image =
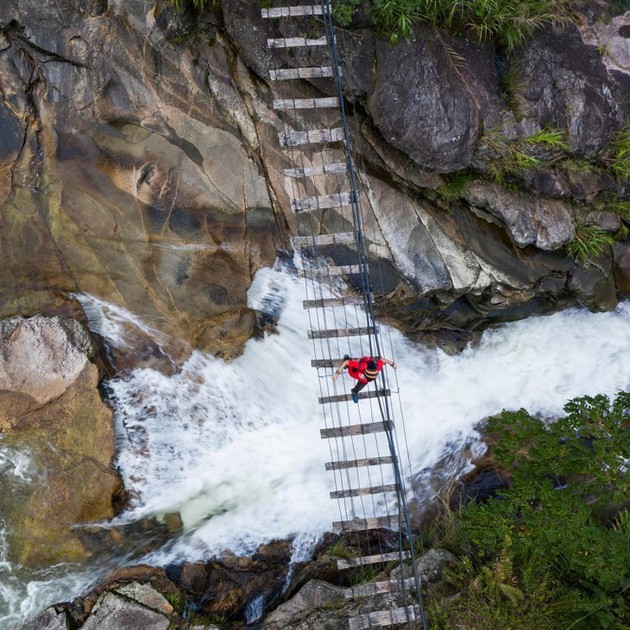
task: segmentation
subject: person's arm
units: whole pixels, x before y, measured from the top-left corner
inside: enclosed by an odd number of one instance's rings
[[[381,360],[382,360],[384,364],[389,365],[395,370],[397,369],[396,366],[396,364],[390,360],[382,357]]]
[[[350,360],[351,359],[345,359],[335,372],[332,378],[335,382],[343,370],[344,369],[345,369],[348,364]]]

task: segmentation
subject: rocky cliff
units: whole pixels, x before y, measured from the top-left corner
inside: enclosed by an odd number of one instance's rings
[[[281,173],[288,160],[278,147],[278,134],[289,121],[272,110],[269,68],[299,57],[274,58],[265,46],[270,26],[261,19],[257,2],[222,0],[201,14],[175,12],[170,2],[149,0],[95,0],[77,5],[70,0],[39,2],[8,0],[0,8],[0,196],[3,258],[1,316],[53,310],[71,291],[85,292],[121,304],[196,347],[231,357],[254,331],[254,316],[246,309],[245,292],[257,267],[270,264],[296,227],[289,203],[289,185]],[[581,303],[594,310],[611,309],[629,287],[628,170],[619,153],[630,115],[629,15],[597,20],[597,10],[556,32],[541,32],[516,55],[417,26],[413,39],[393,46],[357,21],[339,39],[372,261],[383,263],[383,294],[389,295],[388,309],[411,334],[436,330],[467,330]],[[602,245],[583,260],[567,255],[566,246],[577,239]],[[323,81],[295,88],[309,94],[331,92],[332,84]],[[309,22],[296,20],[286,31],[308,32]],[[322,229],[335,220],[333,211],[321,220]]]

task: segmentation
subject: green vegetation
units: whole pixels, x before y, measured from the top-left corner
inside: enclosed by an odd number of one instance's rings
[[[576,228],[576,237],[566,247],[568,256],[577,260],[585,260],[597,258],[603,252],[605,248],[613,245],[616,240],[614,236],[598,227],[578,224]]]
[[[190,0],[190,2],[194,8],[200,11],[204,10],[207,4],[208,4],[208,0]],[[188,0],[172,0],[173,4],[178,12],[180,12],[182,7]]]
[[[393,43],[400,39],[412,36],[414,24],[422,22],[460,34],[464,34],[472,37],[481,43],[492,40],[511,50],[521,44],[536,30],[547,25],[556,24],[568,20],[570,0],[372,0],[367,5],[375,27],[389,34]],[[355,0],[341,0],[336,5],[336,17],[341,25],[348,25],[356,7],[360,3]]]
[[[448,574],[441,596],[432,597],[427,603],[431,628],[451,628],[455,626],[522,629],[541,628],[589,629],[598,628],[627,628],[630,622],[630,527],[628,461],[630,457],[630,393],[620,392],[613,401],[603,395],[576,398],[565,406],[565,416],[548,426],[525,411],[507,412],[489,420],[485,430],[492,445],[494,462],[509,473],[511,486],[484,503],[470,503],[456,512],[447,511],[436,528],[431,543],[447,547],[462,559],[459,566]],[[440,537],[443,532],[448,532],[447,540]]]

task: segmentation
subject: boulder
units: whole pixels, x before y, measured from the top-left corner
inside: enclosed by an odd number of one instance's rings
[[[85,630],[119,630],[123,628],[130,628],[158,630],[166,630],[171,626],[169,617],[160,612],[151,609],[133,599],[110,592],[106,592],[100,597],[90,615],[82,627]]]
[[[10,561],[34,566],[86,559],[88,553],[81,543],[74,525],[113,517],[113,497],[122,490],[120,479],[110,465],[114,455],[112,413],[103,403],[97,388],[99,377],[97,368],[86,359],[91,343],[77,322],[65,319],[36,317],[30,319],[16,318],[0,323],[4,351],[0,360],[0,415],[4,432],[1,447],[23,459],[23,473],[18,476],[3,471],[3,484],[7,489],[0,497],[0,509],[7,524]]]
[[[408,155],[421,167],[443,173],[464,169],[470,164],[480,127],[481,119],[479,108],[461,73],[456,70],[442,41],[433,37],[424,27],[418,27],[417,37],[412,41],[401,42],[396,46],[381,41],[377,43],[374,87],[367,100],[368,110],[375,124],[387,142]]]

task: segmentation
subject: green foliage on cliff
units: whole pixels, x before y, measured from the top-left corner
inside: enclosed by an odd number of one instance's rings
[[[630,393],[619,393],[613,401],[602,395],[575,399],[565,406],[566,415],[548,426],[525,411],[506,412],[488,421],[486,431],[493,445],[493,457],[510,475],[510,487],[484,503],[469,503],[456,515],[450,514],[450,530],[456,523],[458,534],[452,548],[462,559],[461,566],[450,575],[451,586],[463,595],[455,601],[435,599],[430,607],[434,627],[448,627],[453,620],[467,627],[531,628],[543,627],[583,629],[628,627],[630,620],[630,514],[628,507],[630,492]]]
[[[371,0],[368,9],[376,26],[390,34],[392,41],[396,42],[401,37],[408,37],[412,35],[414,23],[423,22],[460,34],[472,35],[480,44],[493,39],[511,50],[521,44],[536,30],[546,25],[555,24],[567,19],[569,2],[565,0]],[[343,18],[343,25],[348,23],[356,3],[352,0],[343,0],[337,3],[339,16]]]

